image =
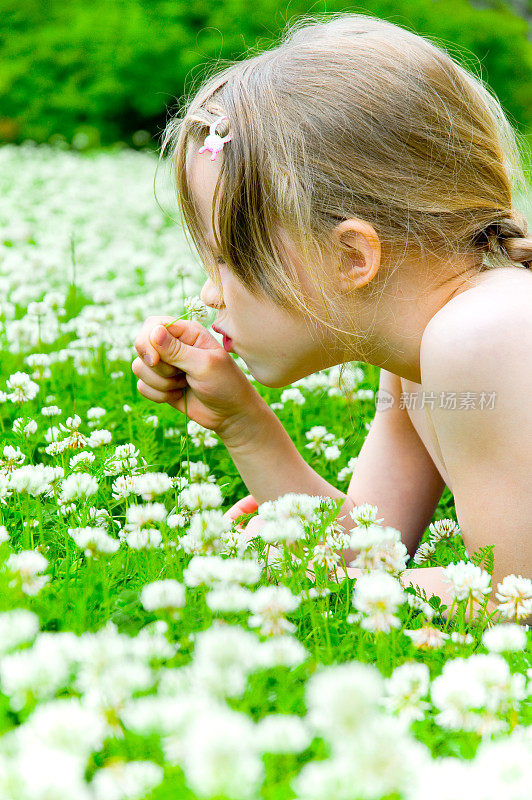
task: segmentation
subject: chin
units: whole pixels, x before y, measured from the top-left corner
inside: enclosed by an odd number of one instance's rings
[[[291,385],[294,382],[307,375],[309,373],[300,374],[299,372],[290,374],[270,371],[272,372],[257,370],[255,369],[246,362],[246,364],[250,372],[257,381],[262,385],[269,388],[284,388]]]

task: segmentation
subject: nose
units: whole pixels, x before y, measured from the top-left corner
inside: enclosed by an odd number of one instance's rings
[[[212,308],[220,308],[223,302],[219,297],[215,286],[212,280],[208,278],[201,289],[200,298],[205,305]]]

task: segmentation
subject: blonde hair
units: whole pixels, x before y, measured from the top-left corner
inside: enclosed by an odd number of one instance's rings
[[[517,138],[498,101],[483,83],[434,42],[387,21],[353,12],[301,18],[282,34],[279,45],[234,63],[207,77],[164,131],[161,157],[170,148],[180,210],[209,274],[221,292],[219,277],[188,183],[187,157],[201,145],[212,121],[223,114],[229,117],[216,128],[221,137],[232,131],[232,140],[216,158],[223,159],[214,195],[212,225],[216,238],[215,207],[219,197],[217,245],[225,262],[251,293],[263,293],[286,309],[314,314],[283,255],[278,233],[281,226],[289,235],[313,285],[328,308],[328,319],[318,321],[343,335],[361,338],[360,333],[336,328],[333,297],[324,287],[321,257],[339,251],[330,234],[341,220],[356,217],[370,222],[381,240],[383,260],[369,290],[380,291],[401,257],[415,249],[424,258],[479,257],[479,270],[518,264],[529,267],[532,260],[532,239],[527,238],[526,216],[513,207],[512,192],[526,185]]]

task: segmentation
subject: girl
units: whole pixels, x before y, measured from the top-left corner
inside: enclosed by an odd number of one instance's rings
[[[290,491],[346,499],[339,513],[347,529],[354,524],[346,512],[365,502],[376,505],[384,524],[398,529],[409,552],[413,554],[447,484],[454,496],[458,521],[469,553],[484,545],[495,544],[494,588],[510,572],[532,578],[532,430],[531,277],[532,244],[524,215],[513,207],[512,190],[526,187],[515,136],[499,104],[483,84],[432,42],[389,22],[352,13],[297,23],[275,48],[233,64],[207,80],[188,103],[183,115],[169,123],[162,150],[171,144],[180,208],[209,275],[200,297],[219,314],[213,329],[223,336],[223,347],[199,322],[179,321],[165,328],[171,317],[147,318],[135,344],[140,357],[132,363],[141,395],[183,411],[186,390],[188,417],[219,434],[251,494],[228,512],[233,518]],[[330,366],[357,359],[381,367],[377,409],[346,495],[326,481],[305,462],[277,418],[228,353],[237,352],[259,383],[277,388]],[[406,571],[405,578],[450,603],[440,567]]]

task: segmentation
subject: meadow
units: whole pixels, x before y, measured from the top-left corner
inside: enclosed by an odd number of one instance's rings
[[[219,438],[168,406],[151,403],[139,394],[131,367],[136,335],[148,315],[189,315],[205,275],[172,214],[172,186],[160,169],[154,198],[155,155],[124,149],[83,154],[29,143],[0,150],[0,800],[194,800],[427,800],[529,800],[532,781],[532,635],[522,622],[532,611],[532,580],[508,575],[498,587],[498,611],[487,615],[491,549],[466,556],[451,495],[446,488],[416,557],[409,559],[396,531],[379,523],[378,508],[366,505],[354,509],[352,539],[344,539],[334,518],[339,508],[332,499],[290,494],[259,507],[263,531],[250,540],[223,513],[248,492]],[[358,362],[312,375],[283,390],[258,386],[239,357],[234,358],[281,420],[303,456],[326,479],[345,492],[374,413],[379,370]],[[443,565],[454,600],[446,615],[439,597],[427,598],[400,584],[401,572],[417,565]],[[356,581],[347,578],[336,550],[349,544],[360,551],[355,562],[365,573]]]

